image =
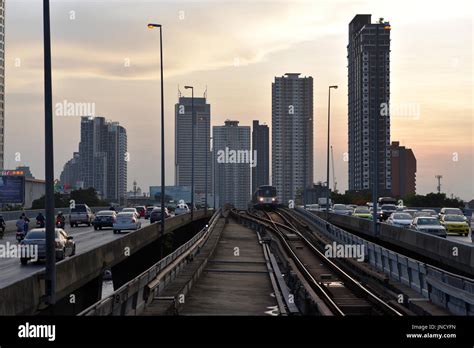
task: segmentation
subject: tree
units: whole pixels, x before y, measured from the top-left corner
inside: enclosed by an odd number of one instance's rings
[[[464,202],[458,198],[447,198],[445,193],[429,193],[426,195],[422,195],[410,194],[403,198],[404,205],[414,207],[449,207],[464,208]]]
[[[91,207],[98,206],[106,206],[107,202],[98,198],[97,192],[94,187],[90,187],[86,189],[80,189],[71,191],[70,196],[70,200],[74,200],[76,204],[86,204]],[[69,201],[68,204],[69,206]]]
[[[66,207],[69,205],[62,198],[60,193],[55,193],[54,196],[54,203],[55,207]],[[41,198],[37,199],[32,202],[32,209],[45,209],[45,196],[44,194]]]

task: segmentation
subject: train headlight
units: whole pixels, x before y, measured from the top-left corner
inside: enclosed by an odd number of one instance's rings
[[[273,196],[272,201],[273,202],[276,200]]]
[[[264,200],[263,196],[262,198],[261,196],[259,199],[260,202],[263,202]]]

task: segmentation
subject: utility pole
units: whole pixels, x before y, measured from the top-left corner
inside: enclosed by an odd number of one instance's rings
[[[434,177],[438,180],[438,184],[437,189],[439,195],[441,192],[441,179],[444,177],[441,175],[437,175]]]

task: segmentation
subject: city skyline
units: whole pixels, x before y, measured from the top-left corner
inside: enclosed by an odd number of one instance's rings
[[[209,89],[209,103],[213,105],[213,125],[220,124],[227,118],[238,119],[241,125],[250,125],[254,118],[270,124],[271,107],[270,84],[274,77],[290,70],[314,77],[315,122],[314,157],[315,168],[313,182],[324,180],[327,85],[338,84],[341,88],[332,95],[332,133],[337,181],[341,190],[347,189],[347,163],[343,159],[347,150],[346,64],[347,24],[356,13],[372,13],[374,20],[383,15],[393,25],[391,66],[392,138],[416,151],[418,164],[417,191],[422,194],[436,191],[436,174],[443,174],[443,191],[470,201],[473,195],[472,178],[472,58],[472,40],[448,40],[454,35],[473,39],[466,26],[460,24],[462,18],[472,21],[466,14],[455,7],[421,17],[423,6],[403,4],[399,6],[366,2],[358,7],[342,2],[342,9],[336,16],[329,11],[336,5],[298,3],[285,18],[285,5],[257,3],[249,20],[248,28],[229,42],[234,44],[219,45],[222,34],[215,33],[227,22],[229,32],[236,32],[236,18],[223,14],[222,8],[209,2],[209,12],[196,12],[196,5],[185,3],[152,5],[142,1],[143,7],[130,15],[124,12],[132,3],[112,2],[117,5],[97,28],[92,13],[105,7],[105,2],[88,2],[81,4],[71,1],[66,4],[53,3],[53,91],[55,104],[64,100],[95,103],[97,115],[104,114],[124,125],[128,129],[130,156],[128,189],[135,179],[142,188],[159,184],[159,146],[154,161],[140,155],[154,146],[159,130],[157,97],[159,92],[157,41],[145,30],[150,8],[163,8],[165,56],[165,105],[167,144],[173,144],[173,107],[176,102],[178,85],[194,84],[197,90]],[[7,2],[7,24],[6,77],[6,169],[28,164],[37,178],[43,178],[43,136],[32,127],[25,129],[23,124],[32,124],[36,116],[42,120],[41,68],[40,7],[32,1]],[[55,171],[58,178],[63,165],[70,157],[79,138],[79,127],[73,124],[77,117],[55,117]],[[185,40],[186,35],[196,40],[195,49],[202,44],[203,37],[219,49],[209,49],[186,60],[179,55],[179,47],[194,40]],[[109,27],[111,19],[118,16],[131,32],[120,38],[127,50],[117,44],[117,37]],[[276,18],[286,19],[284,24],[301,23],[275,40],[276,28],[270,21]],[[175,173],[172,167],[174,150],[172,145],[167,147],[167,183],[172,184]],[[435,55],[427,53],[434,44],[449,42],[449,50],[437,49]],[[232,4],[238,17],[250,4]],[[410,107],[414,105],[415,115],[404,116],[403,107]],[[262,11],[269,11],[264,23],[259,23]],[[99,40],[93,36],[99,28],[102,34]],[[196,24],[206,19],[208,23],[198,28]],[[412,15],[407,18],[401,15],[409,11]],[[75,11],[75,19],[71,20],[71,11]],[[18,152],[22,160],[14,161]],[[302,28],[311,28],[305,34]]]

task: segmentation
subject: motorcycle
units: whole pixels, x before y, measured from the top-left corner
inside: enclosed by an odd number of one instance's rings
[[[16,239],[18,242],[19,244],[25,237],[25,232],[23,231],[17,231],[16,234]]]
[[[56,220],[56,227],[59,228],[64,229],[65,225],[65,221],[63,220],[58,220],[60,219]]]
[[[43,220],[36,220],[36,227],[39,228],[44,228],[45,226],[45,221]]]

